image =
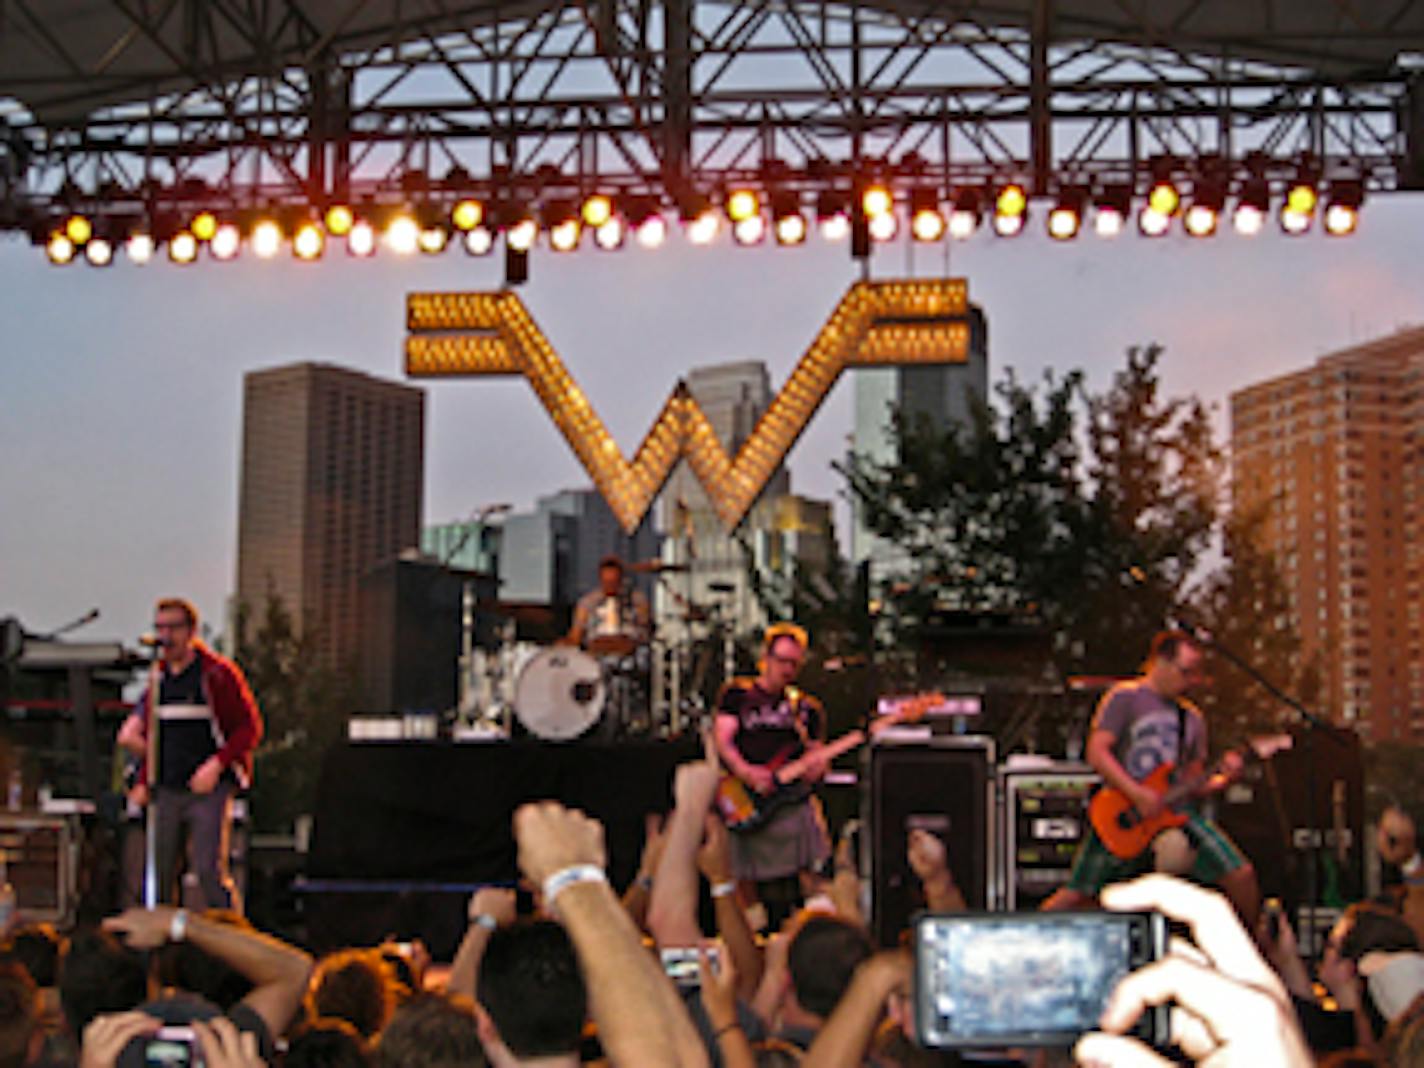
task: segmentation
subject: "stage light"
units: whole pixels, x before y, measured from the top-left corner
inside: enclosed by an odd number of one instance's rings
[[[1171,158],[1164,156],[1158,156],[1151,161],[1152,180],[1147,196],[1147,206],[1155,215],[1173,217],[1178,213],[1181,207],[1181,194],[1175,183],[1173,176],[1175,165]]]
[[[66,220],[63,231],[67,239],[76,247],[84,245],[93,236],[93,224],[87,217],[81,214],[72,214]]]
[[[76,253],[76,245],[63,230],[56,230],[49,238],[46,244],[46,254],[50,262],[55,265],[66,265],[72,261]]]
[[[661,213],[655,211],[636,225],[636,237],[640,246],[650,249],[658,248],[665,243],[668,231],[667,221]]]
[[[1314,215],[1291,210],[1288,205],[1282,207],[1279,218],[1280,225],[1283,231],[1290,236],[1301,236],[1310,230]]]
[[[202,211],[191,220],[190,231],[195,238],[201,242],[210,242],[216,233],[219,223],[215,214],[210,211]]]
[[[611,251],[620,248],[624,243],[627,228],[623,220],[616,215],[611,215],[594,229],[594,242],[600,249]]]
[[[852,227],[850,217],[845,214],[836,214],[820,218],[819,223],[820,232],[823,239],[830,242],[839,242],[844,240],[850,235]]]
[[[754,190],[747,188],[738,188],[730,192],[726,198],[725,209],[727,216],[734,224],[760,214],[760,200],[758,195]]]
[[[868,217],[867,224],[869,236],[876,242],[888,242],[894,239],[898,231],[898,220],[894,212]]]
[[[377,236],[375,228],[369,221],[362,219],[355,220],[346,236],[347,255],[363,258],[373,255],[376,249],[377,241]]]
[[[214,258],[221,261],[231,260],[237,256],[240,250],[241,240],[240,228],[232,222],[224,222],[218,226],[209,242],[209,249]]]
[[[1169,231],[1172,216],[1157,210],[1149,204],[1142,207],[1138,214],[1138,224],[1139,230],[1144,236],[1156,238],[1163,236]]]
[[[736,222],[733,226],[733,235],[736,243],[745,246],[760,244],[766,236],[766,222],[764,217],[758,213],[746,217]]]
[[[687,235],[690,242],[696,245],[708,245],[714,241],[720,229],[720,221],[716,212],[709,208],[697,215],[688,222],[686,228]]]
[[[817,196],[816,215],[822,238],[828,241],[841,241],[850,235],[850,219],[849,206],[846,198],[843,194],[832,191],[824,191]]]
[[[869,185],[863,191],[861,200],[863,213],[869,219],[873,219],[892,215],[894,208],[893,195],[888,187],[882,183],[877,182]]]
[[[977,231],[982,213],[983,195],[978,189],[966,188],[956,191],[953,197],[947,223],[947,232],[953,240],[967,240]]]
[[[191,264],[197,257],[199,246],[197,239],[190,231],[180,230],[169,238],[168,245],[168,255],[171,262],[182,265]]]
[[[107,237],[92,237],[85,245],[84,251],[86,260],[93,266],[100,267],[106,267],[112,264],[114,256],[114,245]]]
[[[337,203],[329,206],[324,214],[324,221],[327,232],[334,237],[348,237],[356,223],[355,213],[351,207],[343,203]]]
[[[549,244],[552,249],[559,252],[567,252],[574,251],[578,246],[582,232],[582,224],[578,218],[567,218],[552,226],[549,230]]]
[[[1076,237],[1081,228],[1087,197],[1086,191],[1075,188],[1062,190],[1054,207],[1049,212],[1046,225],[1049,236],[1058,241],[1066,241]]]
[[[506,243],[514,252],[527,253],[533,246],[538,236],[538,226],[532,217],[525,216],[516,220],[506,231]]]
[[[773,194],[771,201],[771,211],[773,218],[773,232],[776,242],[780,245],[796,245],[805,241],[808,230],[805,217],[802,213],[800,198],[797,194],[784,190]]]
[[[417,237],[417,245],[420,251],[428,255],[437,255],[443,252],[448,244],[450,232],[443,222],[437,222],[420,228]]]
[[[292,241],[292,252],[296,258],[305,261],[312,261],[322,257],[325,245],[325,234],[320,225],[312,220],[306,220],[299,223],[293,232]]]
[[[1354,232],[1357,228],[1364,195],[1363,183],[1355,180],[1338,180],[1331,182],[1327,204],[1323,219],[1325,231],[1332,236],[1344,236]]]
[[[1225,203],[1225,189],[1219,181],[1205,180],[1197,183],[1193,193],[1193,198],[1183,217],[1183,226],[1188,235],[1199,238],[1210,236],[1216,232]]]
[[[126,243],[125,250],[127,258],[133,263],[140,266],[148,264],[152,260],[155,250],[155,242],[152,235],[143,231],[136,231],[129,236]]]
[[[1127,219],[1131,209],[1131,188],[1125,185],[1112,185],[1104,188],[1095,200],[1094,207],[1094,228],[1097,235],[1104,238],[1114,238],[1121,234],[1126,227]]]
[[[403,256],[413,255],[419,250],[420,244],[421,229],[414,216],[408,212],[400,211],[388,221],[383,235],[386,246],[395,254]]]
[[[495,234],[489,227],[481,225],[475,227],[464,233],[463,240],[463,246],[468,254],[476,256],[486,256],[492,251],[495,241]]]
[[[484,206],[479,200],[472,198],[464,198],[457,202],[451,210],[450,219],[455,229],[464,232],[468,232],[481,225],[484,219]]]
[[[996,198],[995,207],[996,214],[1007,216],[1020,216],[1026,214],[1028,203],[1027,194],[1024,185],[1014,182],[1005,185],[1000,190]]]
[[[593,194],[584,199],[580,211],[580,215],[584,223],[595,230],[612,220],[614,216],[614,205],[612,200],[609,196],[602,194]]]
[[[1246,236],[1253,236],[1261,232],[1264,227],[1270,204],[1269,186],[1265,179],[1259,177],[1248,180],[1243,186],[1233,214],[1233,225],[1237,232]]]
[[[253,227],[250,238],[250,245],[254,254],[260,258],[267,259],[275,257],[280,250],[283,238],[282,227],[273,219],[261,219]]]
[[[941,240],[945,233],[946,225],[945,216],[940,210],[937,192],[932,189],[914,189],[911,194],[911,209],[910,226],[912,235],[917,242],[935,242]]]
[[[1307,178],[1298,178],[1289,188],[1286,195],[1284,211],[1294,214],[1307,216],[1314,215],[1318,202],[1318,194],[1313,181]]]

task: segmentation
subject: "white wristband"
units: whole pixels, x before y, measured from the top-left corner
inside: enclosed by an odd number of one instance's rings
[[[576,864],[557,871],[545,879],[542,887],[545,908],[552,908],[558,895],[571,886],[579,883],[592,882],[607,883],[607,877],[602,868],[592,864]]]
[[[489,932],[495,931],[499,926],[498,920],[492,915],[488,913],[476,913],[468,916],[469,922],[472,926],[477,926]]]
[[[1416,853],[1401,865],[1401,872],[1407,878],[1411,878],[1419,875],[1424,872],[1424,857],[1417,850]]]
[[[170,942],[179,943],[185,940],[189,917],[187,909],[180,908],[175,910],[171,918],[168,936]]]
[[[728,881],[713,884],[710,891],[711,895],[714,899],[729,896],[736,892],[736,883]]]

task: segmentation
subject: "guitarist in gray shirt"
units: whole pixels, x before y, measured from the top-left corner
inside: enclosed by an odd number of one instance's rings
[[[772,809],[764,822],[729,835],[732,861],[743,906],[756,902],[756,883],[806,872],[830,855],[830,844],[823,813],[809,786],[824,777],[827,761],[815,759],[815,753],[824,746],[825,718],[820,702],[793,686],[805,658],[808,642],[804,628],[781,622],[766,629],[759,673],[755,678],[733,680],[725,686],[719,699],[715,727],[717,748],[724,767],[747,787],[757,804]],[[775,769],[809,754],[813,759],[797,783],[778,784]]]

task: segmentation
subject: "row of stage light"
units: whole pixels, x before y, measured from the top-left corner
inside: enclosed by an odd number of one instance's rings
[[[596,194],[579,203],[569,200],[548,202],[538,213],[494,208],[475,198],[416,209],[334,204],[321,213],[197,212],[183,224],[171,218],[160,225],[73,213],[36,233],[52,263],[64,265],[82,258],[96,266],[111,265],[121,247],[134,264],[149,263],[163,246],[170,261],[183,265],[196,261],[204,249],[212,260],[234,260],[245,248],[260,258],[274,258],[287,246],[300,261],[321,259],[331,239],[342,240],[349,255],[368,258],[382,247],[397,255],[439,254],[456,241],[476,257],[491,253],[501,235],[510,253],[528,254],[542,233],[550,249],[565,253],[579,248],[586,230],[600,249],[618,249],[630,240],[651,249],[667,241],[672,226],[657,197],[621,198]],[[892,241],[899,235],[902,214],[915,241],[968,240],[987,224],[1001,238],[1022,235],[1030,218],[1030,197],[1024,185],[1011,182],[996,189],[966,187],[945,203],[934,189],[912,189],[899,211],[894,193],[885,185],[869,185],[862,191],[857,212],[846,194],[821,193],[815,204],[816,224],[825,240],[859,239],[858,244]],[[806,241],[812,226],[798,194],[774,193],[766,206],[755,188],[738,188],[728,192],[719,208],[705,198],[677,212],[690,243],[710,245],[728,223],[735,243],[797,245]],[[1188,236],[1203,238],[1215,235],[1228,215],[1226,191],[1220,186],[1198,187],[1188,200],[1171,180],[1155,181],[1136,210],[1136,228],[1146,237],[1164,237],[1177,222]],[[1287,187],[1276,208],[1282,232],[1302,236],[1319,222],[1325,233],[1341,237],[1355,231],[1364,197],[1364,184],[1357,180],[1330,182],[1323,201],[1319,184],[1301,178]],[[1123,186],[1092,192],[1085,188],[1067,188],[1049,205],[1045,221],[1047,235],[1058,241],[1073,240],[1090,224],[1097,236],[1116,237],[1129,228],[1134,204],[1131,187]],[[1245,182],[1230,209],[1231,226],[1242,235],[1254,235],[1266,228],[1273,208],[1269,184],[1263,179]]]

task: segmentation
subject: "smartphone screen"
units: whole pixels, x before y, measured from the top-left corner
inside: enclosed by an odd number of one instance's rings
[[[930,1047],[1036,1045],[1070,1045],[1083,1032],[1096,1029],[1105,1001],[1119,980],[1139,966],[1159,958],[1165,950],[1166,927],[1161,915],[1141,913],[1054,913],[963,914],[919,917],[915,926],[916,1022],[921,1044]],[[1154,1044],[1165,1038],[1165,1010],[1148,1014],[1135,1033]]]
[[[196,1036],[190,1026],[166,1026],[161,1028],[147,1040],[144,1050],[144,1061],[146,1068],[196,1068],[202,1064],[202,1059],[197,1050]]]
[[[660,954],[665,973],[677,986],[695,988],[700,986],[699,950],[695,947],[663,949]],[[720,951],[714,947],[708,950],[709,962],[714,972],[720,969]]]

